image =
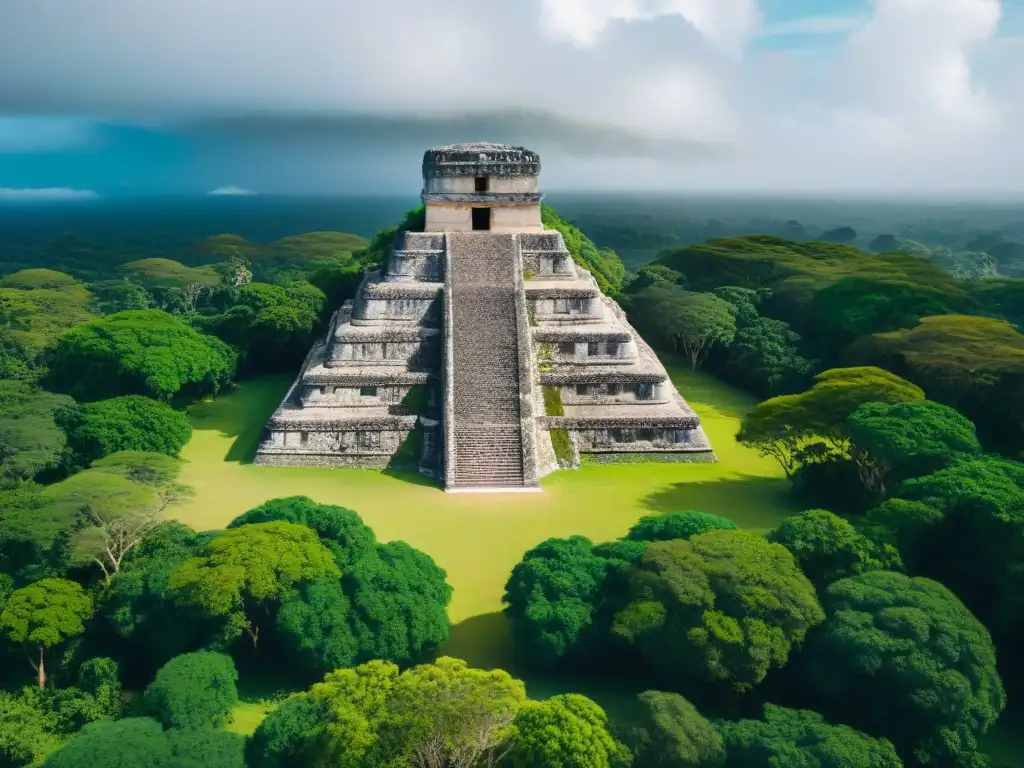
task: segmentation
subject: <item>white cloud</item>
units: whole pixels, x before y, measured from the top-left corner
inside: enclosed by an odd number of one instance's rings
[[[40,202],[53,201],[79,201],[96,199],[100,196],[91,190],[51,187],[53,188],[0,188],[0,201],[25,201],[29,202],[36,201]]]
[[[872,0],[867,16],[817,15],[780,23],[764,23],[756,0],[411,0],[359,3],[328,0],[183,0],[134,4],[116,0],[34,0],[30,3],[0,3],[0,112],[90,114],[161,120],[262,114],[418,116],[517,107],[581,120],[616,124],[662,137],[732,144],[732,153],[671,168],[631,161],[577,163],[567,158],[544,158],[551,186],[615,183],[640,187],[659,183],[696,188],[935,188],[942,185],[1001,188],[1024,184],[1024,145],[1012,132],[1024,114],[1024,47],[999,43],[1000,0]],[[817,35],[812,50],[778,51],[781,35]],[[258,176],[244,177],[262,190],[276,188]],[[341,166],[336,157],[323,156],[321,168]],[[772,51],[753,41],[773,37]]]
[[[252,196],[257,194],[256,192],[243,188],[229,185],[217,188],[206,193],[209,196]]]
[[[568,40],[579,46],[590,46],[595,44],[607,27],[616,22],[648,21],[675,16],[681,17],[713,44],[730,53],[738,53],[756,30],[760,22],[760,15],[756,0],[541,0],[541,17],[544,30],[554,38]]]

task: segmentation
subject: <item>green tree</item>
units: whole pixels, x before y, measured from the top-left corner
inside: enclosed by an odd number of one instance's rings
[[[87,466],[96,460],[120,451],[141,451],[177,455],[191,437],[192,429],[187,416],[163,403],[138,395],[129,395],[85,404],[77,408],[64,410],[58,418],[68,437],[68,444],[79,466]]]
[[[303,768],[328,764],[330,755],[328,729],[333,716],[329,698],[314,696],[307,692],[292,695],[279,704],[258,726],[246,745],[246,765],[250,768]],[[350,740],[346,745],[350,751],[344,753],[346,757],[360,758],[368,746],[374,744],[374,738],[360,735],[359,739]],[[353,731],[362,727],[365,719],[360,720],[358,713],[350,714],[347,722],[349,739]],[[369,724],[366,724],[363,733],[369,733]]]
[[[60,465],[66,445],[65,436],[55,421],[55,414],[62,409],[74,405],[74,401],[69,397],[40,390],[27,381],[0,380],[0,483],[7,481],[19,482],[33,479],[41,475],[50,474]]]
[[[157,668],[175,656],[203,646],[213,637],[215,629],[196,606],[180,604],[169,584],[172,575],[188,558],[200,555],[210,534],[201,535],[179,522],[163,522],[144,535],[138,546],[128,554],[120,571],[112,575],[110,585],[99,609],[100,615],[118,640],[119,657],[123,659],[134,679],[145,681],[150,679]]]
[[[234,374],[235,356],[231,349],[219,339],[199,333],[182,320],[159,310],[143,310],[122,312],[85,323],[64,334],[56,343],[50,368],[50,381],[55,389],[70,394],[80,401],[92,401],[128,394],[146,394],[165,401],[177,396],[193,398],[218,391]]]
[[[442,765],[497,766],[514,736],[513,719],[525,699],[524,685],[501,670],[489,671],[470,669],[460,660],[442,657],[434,663],[411,668],[400,674],[394,664],[375,660],[352,669],[337,669],[305,693],[292,696],[266,718],[253,735],[247,751],[249,768],[277,768],[318,765],[407,765],[419,768]]]
[[[167,508],[190,493],[190,489],[174,481],[181,462],[161,454],[127,451],[113,454],[95,462],[92,467],[46,489],[43,494],[55,519],[62,521],[66,530],[72,530],[73,558],[76,564],[96,564],[101,570],[108,585],[111,574],[119,571],[124,558],[142,539],[146,534],[160,523]]]
[[[232,529],[251,524],[279,521],[297,523],[311,528],[332,553],[339,568],[343,570],[350,567],[364,557],[373,553],[377,542],[374,533],[353,510],[339,506],[319,504],[307,497],[295,496],[270,500],[246,512],[233,520],[228,527]]]
[[[15,489],[0,491],[0,573],[9,574],[16,587],[49,576],[64,575],[70,556],[69,535],[66,528],[74,523],[74,516],[54,509],[39,487],[24,485]]]
[[[413,766],[450,765],[498,765],[507,752],[514,731],[513,722],[526,699],[525,686],[505,671],[470,669],[464,661],[442,656],[433,663],[410,668],[399,676],[387,700],[386,735],[382,741],[400,744],[399,755],[407,756]]]
[[[195,729],[218,727],[229,720],[232,708],[238,703],[237,683],[238,675],[232,659],[224,654],[208,651],[200,651],[176,656],[161,668],[145,691],[145,707],[148,713],[168,728]]]
[[[324,578],[303,586],[283,603],[277,617],[277,636],[286,650],[312,673],[318,676],[329,670],[381,658],[404,665],[420,661],[434,652],[449,634],[447,607],[452,595],[444,572],[430,557],[402,542],[377,543],[372,531],[354,511],[341,507],[317,504],[304,496],[272,500],[238,517],[229,527],[276,520],[299,523],[310,527],[331,552],[342,578]]]
[[[234,305],[222,315],[201,319],[201,326],[242,351],[243,365],[249,370],[275,370],[301,362],[324,307],[325,297],[322,291],[304,280],[280,285],[255,282],[240,286],[235,293]]]
[[[694,536],[716,530],[735,530],[736,526],[731,520],[708,513],[689,510],[678,512],[642,517],[628,532],[626,538],[635,541],[649,542],[679,539],[689,539]]]
[[[602,620],[608,595],[608,581],[625,568],[627,562],[622,551],[597,548],[586,537],[574,536],[567,539],[548,539],[526,553],[512,571],[503,597],[518,652],[525,662],[541,667],[553,667],[567,657],[588,658],[599,651],[608,629]],[[637,546],[636,557],[643,548]]]
[[[824,619],[812,585],[800,571],[790,551],[749,531],[714,531],[688,539],[649,544],[630,577],[630,602],[615,618],[614,631],[635,645],[650,665],[670,681],[691,680],[723,683],[739,694],[761,682],[771,668],[784,666],[793,647],[801,643],[808,629]]]
[[[45,651],[85,632],[85,623],[93,616],[93,601],[77,583],[61,579],[51,579],[42,580],[13,592],[8,599],[0,616],[0,623],[10,641],[26,644],[26,657],[38,676],[38,687],[43,688],[47,680],[45,668]],[[38,648],[38,664],[27,651],[29,644]]]
[[[516,740],[512,755],[512,764],[517,768],[531,768],[535,766],[549,766],[553,768],[613,768],[629,766],[633,760],[630,751],[609,733],[607,716],[602,708],[589,699],[578,694],[557,695],[543,702],[528,702],[515,716]]]
[[[180,591],[182,600],[200,607],[208,616],[224,619],[224,637],[231,640],[245,632],[256,648],[262,623],[270,607],[278,604],[300,585],[328,576],[339,577],[340,573],[330,553],[308,527],[292,523],[268,522],[229,529],[206,545],[203,555],[187,559],[170,579],[169,588]]]
[[[831,725],[818,713],[806,710],[793,710],[766,703],[763,720],[744,720],[720,723],[719,728],[725,741],[727,757],[726,768],[771,768],[785,766],[805,768],[903,768],[903,764],[889,740],[873,738],[845,725]]]
[[[769,541],[783,545],[793,554],[803,572],[819,590],[835,581],[870,570],[901,567],[899,555],[895,548],[878,545],[860,532],[848,521],[826,510],[808,510],[797,516],[789,518],[768,534]]]
[[[634,754],[634,764],[646,768],[715,768],[724,764],[725,751],[722,737],[713,725],[688,701],[678,694],[655,691],[648,691],[639,695],[629,708],[619,730],[623,732],[622,739]]]
[[[909,569],[937,580],[954,591],[995,636],[1002,647],[1009,648],[1024,629],[1024,602],[1020,598],[1024,585],[1024,574],[1019,565],[1024,559],[1024,464],[991,456],[983,456],[958,462],[933,474],[905,481],[897,492],[905,502],[897,508],[886,507],[872,512],[872,518],[894,529]],[[1020,677],[1020,666],[1011,652],[1004,656],[1008,668]]]
[[[0,280],[0,367],[5,376],[14,374],[17,378],[34,381],[46,372],[46,365],[49,348],[62,333],[94,317],[89,309],[93,298],[87,289],[68,275],[48,269],[29,269],[7,275]]]
[[[153,304],[152,298],[145,288],[127,278],[89,283],[88,288],[94,298],[93,308],[98,314],[107,315],[129,310],[143,310],[151,308]]]
[[[158,722],[149,718],[127,718],[116,721],[103,721],[87,725],[69,742],[46,759],[42,768],[80,768],[84,766],[131,766],[135,768],[245,768],[244,755],[244,738],[231,732],[208,729],[195,731],[165,730]]]
[[[973,766],[979,763],[978,739],[990,728],[1005,705],[1005,695],[996,667],[995,650],[988,632],[948,589],[933,581],[886,571],[872,571],[833,583],[823,597],[828,619],[807,643],[808,685],[820,695],[823,712],[864,731],[891,739],[904,760],[923,765]]]
[[[727,346],[732,342],[736,332],[736,321],[729,303],[713,294],[690,292],[679,287],[660,282],[643,289],[633,297],[632,305],[637,322],[646,331],[653,334],[661,343],[671,345],[677,352],[685,355],[695,370],[713,346],[719,344]]]
[[[816,376],[814,387],[800,394],[779,396],[760,403],[743,419],[737,439],[755,448],[760,455],[774,458],[790,479],[801,463],[801,453],[806,452],[807,444],[818,438],[824,440],[828,451],[843,453],[847,446],[846,418],[863,403],[874,402],[892,403],[924,400],[924,393],[920,388],[897,376],[878,367],[830,369]]]
[[[5,692],[0,692],[0,768],[19,768],[36,763],[60,745],[61,737],[54,732],[54,726],[51,719],[24,696],[19,696]]]
[[[802,339],[785,321],[770,318],[758,317],[749,324],[738,328],[732,342],[729,346],[723,371],[731,380],[736,381],[755,394],[762,396],[770,396],[802,390],[805,386],[814,366],[813,362],[800,354]]]
[[[894,403],[875,402],[862,404],[846,418],[846,428],[851,440],[853,456],[862,482],[869,491],[883,499],[886,494],[886,483],[890,478],[897,481],[930,473],[950,464],[963,454],[977,454],[981,451],[972,422],[951,408],[928,400],[914,402]]]
[[[1024,366],[1024,336],[1004,320],[966,315],[924,316],[916,327],[864,337],[849,347],[844,356],[851,362],[878,365],[904,376],[927,392],[929,399],[954,407],[975,423],[982,443],[991,449],[1015,455],[1024,449]]]

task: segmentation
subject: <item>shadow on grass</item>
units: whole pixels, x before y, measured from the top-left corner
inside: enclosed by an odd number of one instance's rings
[[[685,399],[697,410],[704,408],[712,410],[723,416],[733,418],[742,418],[757,404],[758,398],[738,388],[723,382],[711,374],[699,370],[693,371],[688,362],[670,352],[658,350],[657,355],[665,366],[670,378]]]
[[[420,474],[417,470],[410,468],[388,468],[381,471],[382,475],[395,478],[404,482],[424,487],[429,487],[440,490],[441,488],[439,481]]]
[[[451,627],[449,638],[439,650],[439,655],[445,655],[465,660],[471,667],[486,669],[498,668],[512,670],[515,666],[510,624],[504,612],[493,612],[472,617],[456,624]]]
[[[284,376],[266,376],[243,381],[215,398],[196,403],[188,411],[194,431],[215,431],[226,437],[235,438],[224,458],[225,462],[250,463],[255,454],[264,426],[280,402],[291,383],[291,378]]]
[[[802,510],[802,506],[792,499],[790,482],[783,478],[767,478],[751,475],[740,476],[707,481],[674,483],[643,498],[640,503],[653,513],[662,514],[686,510],[702,511],[728,518],[742,528],[764,531],[774,527],[785,518]]]

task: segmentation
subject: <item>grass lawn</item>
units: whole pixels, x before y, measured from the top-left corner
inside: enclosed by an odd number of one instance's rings
[[[256,467],[249,464],[264,424],[290,382],[282,376],[249,380],[214,400],[197,404],[189,412],[196,433],[182,453],[186,463],[181,480],[196,489],[194,498],[172,510],[175,517],[199,530],[221,528],[241,513],[271,498],[305,494],[319,502],[346,506],[357,511],[382,540],[402,539],[431,555],[446,571],[455,591],[450,611],[454,626],[447,652],[480,666],[504,665],[508,652],[500,601],[509,572],[525,551],[547,538],[582,534],[600,542],[621,536],[641,516],[693,508],[729,517],[741,526],[764,531],[795,510],[788,498],[788,485],[775,463],[734,442],[740,416],[753,405],[753,399],[704,374],[676,367],[669,370],[677,385],[699,413],[720,460],[717,464],[643,464],[584,467],[577,471],[563,471],[544,479],[542,494],[450,495],[418,476],[385,471]]]

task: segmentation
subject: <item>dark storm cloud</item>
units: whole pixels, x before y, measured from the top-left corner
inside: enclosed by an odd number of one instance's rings
[[[340,145],[381,148],[402,147],[425,148],[445,143],[484,140],[504,142],[557,151],[566,155],[580,157],[657,158],[682,160],[705,157],[724,151],[724,147],[681,139],[661,139],[616,126],[567,119],[551,113],[517,109],[428,115],[386,115],[364,114],[332,115],[256,115],[201,119],[176,126],[175,130],[207,139],[257,142],[278,145],[302,144],[327,148]]]

